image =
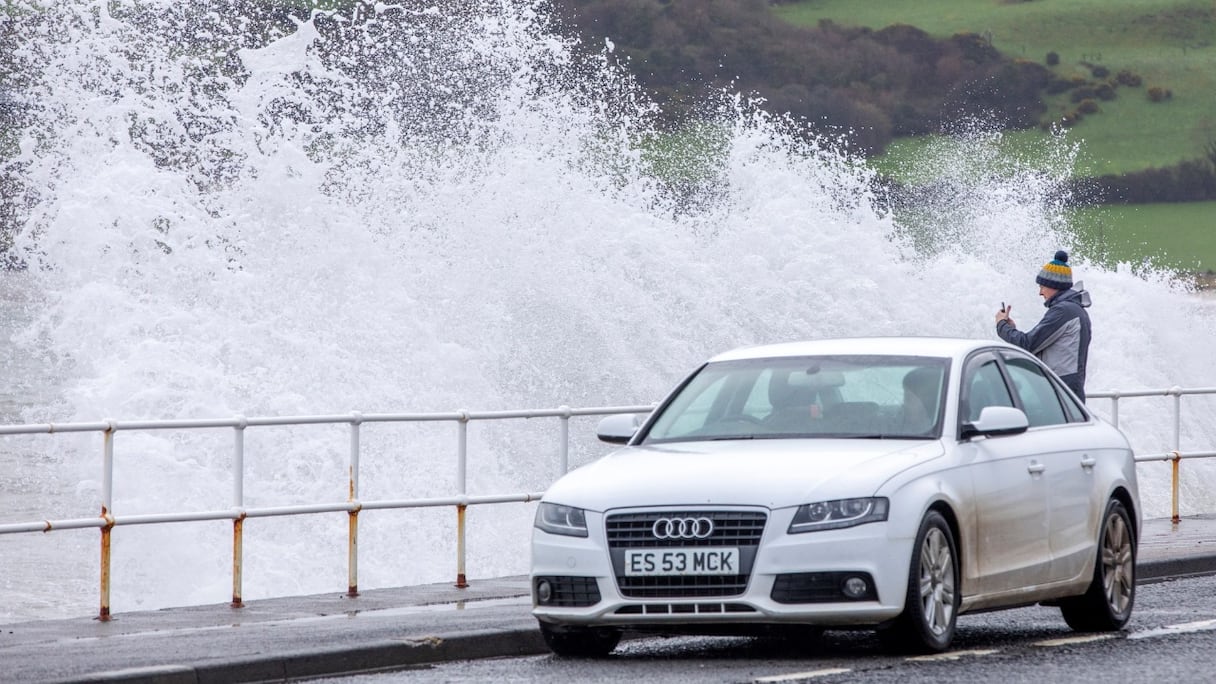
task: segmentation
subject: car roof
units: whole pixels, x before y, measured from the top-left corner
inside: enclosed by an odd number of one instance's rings
[[[709,362],[799,356],[844,355],[879,355],[922,356],[961,359],[976,349],[999,347],[1013,349],[1017,348],[1002,341],[996,340],[939,337],[892,336],[885,337],[836,338],[791,342],[744,347],[719,354],[711,358]]]

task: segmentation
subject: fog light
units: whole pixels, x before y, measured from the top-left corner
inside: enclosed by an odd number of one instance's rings
[[[845,581],[843,585],[843,592],[848,598],[855,599],[863,598],[868,592],[868,587],[867,583],[863,578],[856,576],[850,576]]]
[[[548,580],[538,580],[536,587],[537,600],[539,604],[547,604],[552,598],[552,586]]]

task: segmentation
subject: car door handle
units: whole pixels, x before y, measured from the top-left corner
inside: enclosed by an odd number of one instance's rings
[[[1086,455],[1082,457],[1081,462],[1082,469],[1090,470],[1094,467],[1096,463],[1096,459],[1095,459]]]
[[[1028,472],[1034,475],[1040,474],[1044,472],[1046,468],[1044,464],[1033,462],[1028,466]]]

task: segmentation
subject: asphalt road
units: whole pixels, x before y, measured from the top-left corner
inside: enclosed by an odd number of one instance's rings
[[[598,660],[563,659],[548,655],[462,661],[420,666],[403,671],[322,680],[330,684],[367,684],[484,682],[554,684],[574,682],[661,682],[675,684],[771,684],[801,682],[832,684],[851,682],[1038,684],[1065,682],[1131,682],[1210,683],[1216,674],[1216,577],[1204,576],[1140,585],[1133,621],[1124,632],[1113,634],[1078,634],[1067,627],[1056,609],[1036,607],[962,617],[953,650],[931,657],[894,657],[885,652],[872,634],[864,632],[828,632],[818,641],[798,643],[746,638],[648,638],[626,642],[609,658]]]
[[[467,589],[441,584],[368,591],[353,599],[337,594],[266,599],[236,609],[224,604],[117,614],[109,622],[81,618],[0,625],[0,682],[155,682],[159,684],[306,680],[329,676],[423,666],[429,668],[379,676],[426,678],[430,681],[583,681],[608,677],[656,681],[754,681],[815,671],[814,681],[853,681],[860,677],[916,678],[926,671],[934,681],[946,681],[955,671],[948,661],[905,661],[881,653],[869,633],[830,632],[819,645],[720,639],[649,639],[628,641],[607,661],[564,661],[549,656],[532,617],[527,577],[472,579]],[[1216,651],[1216,635],[1209,626],[1187,630],[1177,626],[1216,620],[1216,585],[1192,575],[1216,574],[1216,516],[1195,516],[1174,527],[1168,520],[1146,520],[1136,569],[1143,588],[1129,636],[1044,647],[1039,641],[1074,637],[1054,609],[1038,608],[962,617],[955,644],[960,663],[978,663],[968,679],[982,678],[990,666],[1043,678],[1036,661],[1046,653],[1066,663],[1058,674],[1106,672],[1108,667],[1071,659],[1072,652],[1087,652],[1086,658],[1108,658],[1108,650],[1146,654],[1116,662],[1121,672],[1174,673],[1173,655],[1151,660],[1139,641],[1171,645],[1162,651],[1183,654],[1188,665],[1171,681],[1186,681],[1197,672],[1216,672],[1206,664]],[[1136,681],[1142,678],[1119,675],[1118,681]],[[1163,584],[1150,584],[1163,578],[1177,578]]]

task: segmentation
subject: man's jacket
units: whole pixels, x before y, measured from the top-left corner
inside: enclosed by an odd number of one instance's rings
[[[1089,296],[1078,282],[1077,287],[1059,292],[1044,303],[1048,310],[1039,323],[1027,332],[1020,331],[1003,319],[996,326],[998,335],[1004,340],[1029,351],[1037,356],[1060,377],[1081,400],[1085,400],[1084,388],[1088,350],[1091,334],[1090,320],[1085,309],[1090,303]]]

